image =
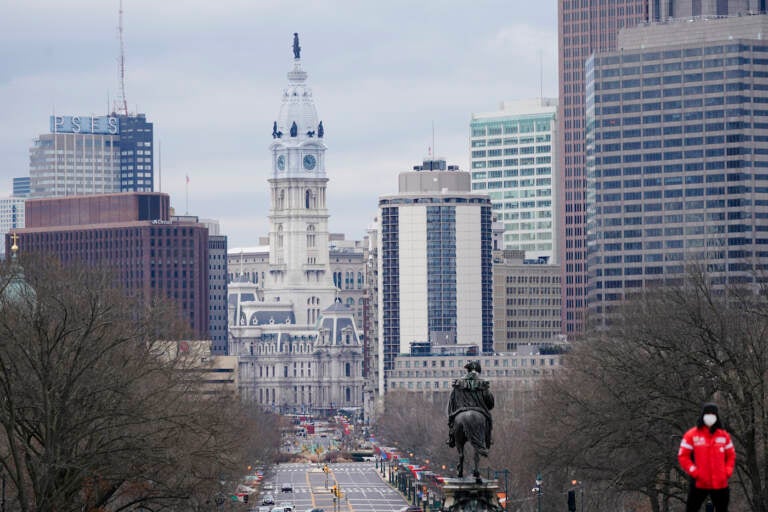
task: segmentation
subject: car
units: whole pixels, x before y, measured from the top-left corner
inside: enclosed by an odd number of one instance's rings
[[[259,506],[256,512],[271,512],[271,508],[268,506]],[[254,508],[253,510],[252,508],[250,512],[254,512]]]
[[[295,508],[293,504],[289,502],[280,502],[277,507],[281,507],[284,511],[285,512],[294,512]]]
[[[262,499],[262,505],[273,505],[275,504],[274,497],[270,494],[265,494]]]
[[[310,508],[312,509],[307,509],[307,511],[305,512],[325,512],[324,509],[316,508]]]
[[[398,512],[422,512],[422,509],[417,506],[412,505],[401,508]]]
[[[292,482],[285,482],[281,484],[281,491],[284,493],[289,492],[293,492]]]

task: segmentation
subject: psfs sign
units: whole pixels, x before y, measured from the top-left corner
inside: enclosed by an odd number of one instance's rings
[[[119,118],[111,116],[50,116],[50,126],[51,132],[58,133],[72,133],[95,134],[115,135],[119,134]]]

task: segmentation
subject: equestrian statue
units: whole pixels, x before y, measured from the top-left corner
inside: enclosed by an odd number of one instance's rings
[[[464,367],[467,371],[466,375],[454,381],[447,409],[449,433],[448,446],[457,448],[459,459],[457,467],[458,477],[463,479],[464,459],[464,446],[469,441],[474,449],[473,468],[472,475],[480,483],[479,462],[479,456],[487,457],[491,445],[492,419],[490,412],[494,406],[494,398],[489,388],[489,382],[480,377],[481,367],[479,360],[468,361]]]

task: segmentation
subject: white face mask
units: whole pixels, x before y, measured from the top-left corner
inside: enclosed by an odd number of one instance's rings
[[[712,427],[717,421],[717,415],[715,414],[704,414],[703,417],[703,423],[708,427]]]

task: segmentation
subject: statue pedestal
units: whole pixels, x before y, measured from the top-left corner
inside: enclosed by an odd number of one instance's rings
[[[446,478],[443,487],[445,498],[441,511],[446,512],[499,512],[503,511],[498,499],[499,485],[496,480],[488,480],[482,479],[479,484],[473,476],[465,478]]]

